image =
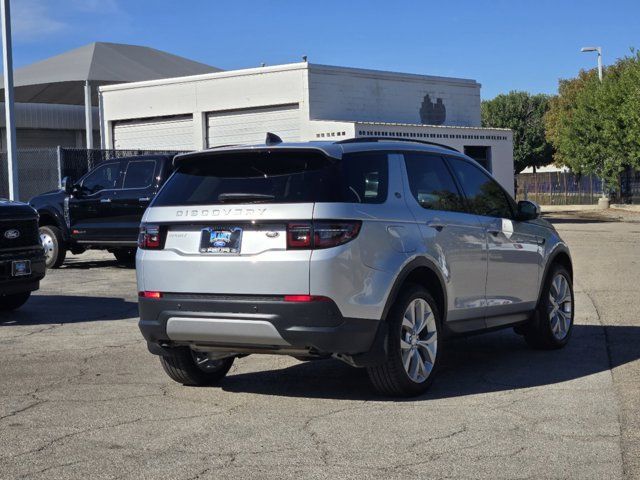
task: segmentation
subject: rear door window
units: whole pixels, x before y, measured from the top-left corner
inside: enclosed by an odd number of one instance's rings
[[[134,160],[129,161],[126,169],[122,189],[140,189],[149,187],[152,184],[156,167],[156,160]]]
[[[412,194],[422,208],[430,210],[452,211],[465,212],[464,202],[449,170],[440,156],[416,152],[405,152],[404,156],[408,180]]]
[[[202,155],[188,159],[176,171],[161,190],[154,202],[154,206],[266,203],[302,203],[323,202],[382,203],[386,200],[388,176],[387,154],[378,152],[345,155],[342,160],[332,159],[317,151],[296,151],[273,150],[269,151],[240,152],[226,154]]]

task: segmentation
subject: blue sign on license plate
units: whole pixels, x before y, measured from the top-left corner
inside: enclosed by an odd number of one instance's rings
[[[25,276],[31,274],[31,269],[30,260],[18,260],[12,262],[12,276]]]
[[[200,244],[200,253],[221,254],[240,254],[242,235],[242,228],[238,227],[210,227],[202,229]]]

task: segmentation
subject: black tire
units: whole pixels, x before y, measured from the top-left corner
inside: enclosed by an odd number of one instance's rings
[[[537,349],[549,350],[563,348],[568,342],[572,333],[574,318],[574,293],[571,275],[564,266],[558,264],[551,267],[544,283],[538,305],[530,321],[521,328],[525,340],[530,347]],[[559,276],[563,277],[568,287],[568,294],[570,297],[570,314],[565,314],[569,321],[566,333],[563,337],[559,338],[558,334],[554,334],[554,328],[550,316],[554,310],[554,306],[550,299],[550,294],[555,291],[554,280]],[[562,313],[566,311],[566,303],[563,303]]]
[[[0,295],[0,311],[9,311],[14,310],[22,306],[30,298],[31,292],[25,292],[23,293],[7,295]]]
[[[66,257],[66,248],[61,231],[57,226],[46,225],[39,228],[40,236],[46,236],[51,242],[50,246],[48,243],[44,245],[46,256],[46,260],[45,264],[47,268],[58,268],[63,264]]]
[[[136,248],[124,248],[120,249],[114,250],[112,252],[116,259],[119,264],[129,267],[135,266]]]
[[[209,386],[217,384],[226,376],[234,361],[235,357],[224,358],[220,360],[212,361],[209,368],[201,368],[196,362],[195,354],[187,347],[173,349],[171,355],[160,356],[160,360],[163,368],[169,377],[173,380],[184,385],[191,386]]]
[[[403,290],[390,310],[386,319],[389,325],[389,333],[387,339],[387,359],[383,364],[366,368],[373,385],[378,392],[384,395],[390,396],[407,397],[419,395],[425,392],[431,385],[439,363],[439,359],[442,348],[442,342],[440,337],[441,327],[441,317],[436,302],[429,292],[419,285],[408,285]],[[411,379],[403,364],[402,358],[401,341],[403,318],[410,304],[418,298],[426,301],[432,312],[435,326],[436,342],[436,350],[433,365],[425,380],[418,382]]]

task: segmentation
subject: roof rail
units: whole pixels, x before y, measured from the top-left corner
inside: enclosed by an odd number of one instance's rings
[[[359,137],[337,141],[335,142],[336,144],[357,143],[375,142],[390,141],[400,141],[417,143],[435,146],[460,153],[458,150],[450,146],[434,142],[409,138],[397,137],[371,136],[367,136],[363,137]]]

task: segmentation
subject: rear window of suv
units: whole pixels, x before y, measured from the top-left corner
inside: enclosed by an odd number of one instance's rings
[[[159,193],[154,202],[154,206],[168,206],[257,203],[300,203],[323,202],[363,203],[383,203],[387,196],[388,172],[388,154],[384,152],[364,152],[343,155],[342,161],[331,159],[317,151],[294,151],[272,150],[268,151],[205,155],[187,160],[179,167]]]

